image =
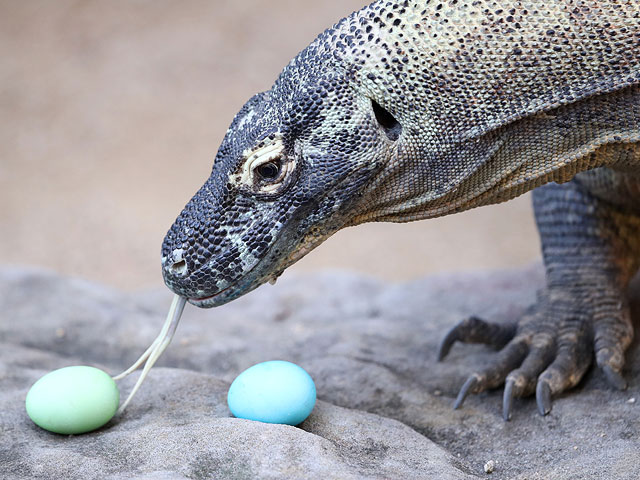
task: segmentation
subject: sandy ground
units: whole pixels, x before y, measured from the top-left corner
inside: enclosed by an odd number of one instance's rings
[[[294,0],[246,1],[115,1],[33,0],[26,2],[0,0],[0,236],[0,263],[40,265],[67,274],[89,278],[124,289],[141,288],[160,284],[159,251],[163,236],[179,211],[208,176],[215,151],[234,114],[253,93],[269,88],[282,67],[318,33],[365,2],[358,0],[325,1]],[[538,258],[538,243],[528,196],[507,203],[445,218],[402,225],[390,224],[365,225],[341,231],[291,269],[310,270],[335,267],[358,270],[399,281],[432,272],[521,265]]]

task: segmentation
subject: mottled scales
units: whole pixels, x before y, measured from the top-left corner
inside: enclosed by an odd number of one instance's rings
[[[625,289],[638,267],[639,249],[640,132],[640,6],[636,0],[526,1],[449,0],[435,1],[376,2],[347,17],[323,33],[287,65],[270,89],[251,98],[234,118],[216,156],[210,177],[187,205],[166,236],[162,249],[163,273],[168,286],[197,306],[210,307],[226,303],[277,277],[282,271],[343,227],[371,221],[403,222],[430,218],[504,201],[538,187],[533,198],[547,272],[547,285],[529,311],[510,325],[497,325],[475,318],[463,322],[446,337],[439,356],[443,357],[455,341],[483,342],[502,348],[495,361],[471,374],[455,404],[460,405],[466,394],[505,385],[503,415],[509,419],[514,397],[536,394],[541,413],[549,412],[551,397],[576,385],[594,359],[615,386],[623,387],[624,352],[633,337]]]

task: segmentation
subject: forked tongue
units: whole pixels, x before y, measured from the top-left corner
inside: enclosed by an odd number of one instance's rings
[[[144,368],[134,387],[122,405],[117,410],[116,415],[121,414],[129,403],[143,382],[151,368],[170,343],[180,320],[187,298],[176,294],[174,297],[165,322],[159,334],[149,347],[128,369],[116,376],[112,377],[115,380],[119,380],[134,372],[144,361]]]

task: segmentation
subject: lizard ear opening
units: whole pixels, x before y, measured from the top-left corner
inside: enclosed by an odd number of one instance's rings
[[[402,131],[402,127],[392,114],[379,105],[375,100],[371,99],[372,108],[376,119],[388,138],[392,141],[396,141],[399,137]]]

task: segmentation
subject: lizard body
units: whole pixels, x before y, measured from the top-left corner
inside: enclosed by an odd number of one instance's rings
[[[622,387],[623,353],[633,335],[623,290],[637,268],[640,255],[640,223],[638,216],[640,181],[640,8],[636,0],[565,0],[549,5],[541,1],[425,0],[397,2],[376,1],[325,31],[287,65],[270,90],[253,96],[235,117],[217,153],[211,176],[187,205],[166,236],[162,251],[164,280],[170,288],[198,306],[209,307],[225,303],[280,275],[282,271],[340,228],[370,221],[404,222],[434,217],[507,200],[549,182],[535,193],[534,200],[549,283],[538,302],[518,325],[498,326],[474,318],[460,324],[443,341],[441,357],[456,339],[506,345],[493,365],[470,376],[457,401],[458,406],[469,391],[477,392],[505,383],[505,419],[510,415],[512,397],[536,392],[541,413],[548,413],[551,395],[575,385],[591,362],[592,353],[613,383]]]

